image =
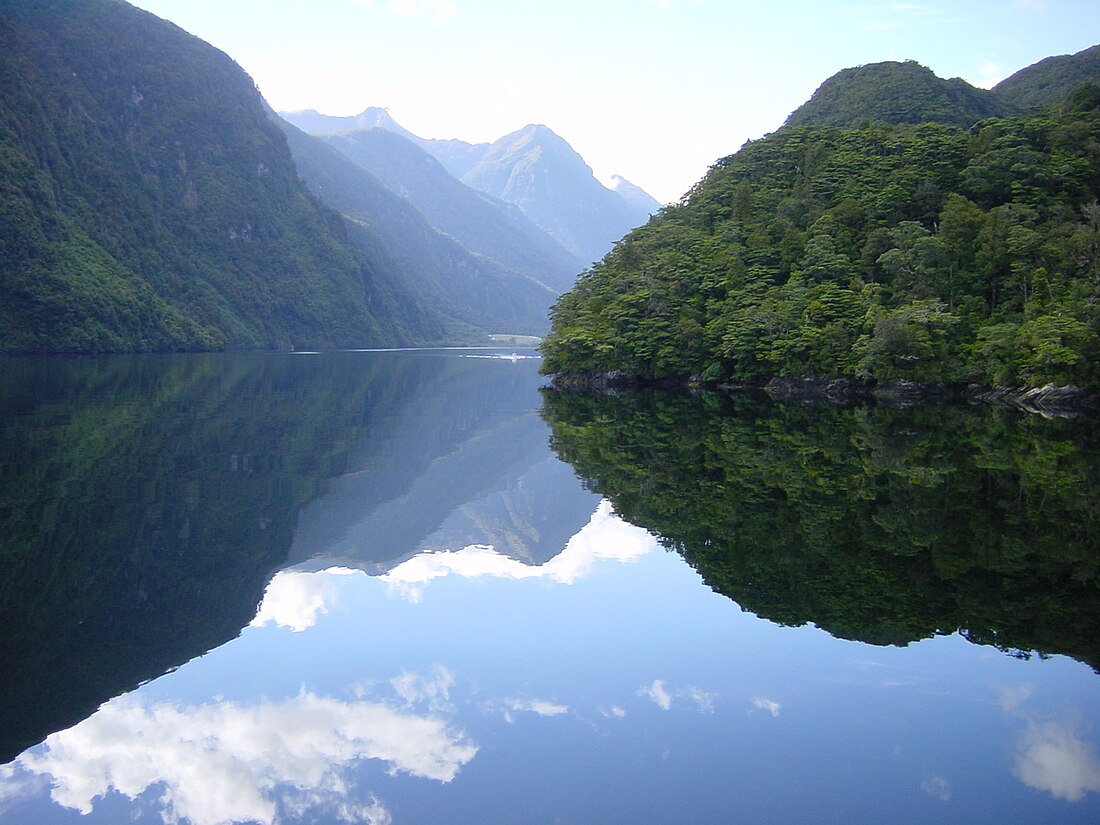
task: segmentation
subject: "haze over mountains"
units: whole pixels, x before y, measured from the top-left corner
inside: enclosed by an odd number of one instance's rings
[[[3,0],[0,17],[0,352],[87,352],[272,348],[277,349],[484,343],[488,333],[543,334],[550,306],[590,261],[602,255],[628,226],[606,229],[602,246],[577,254],[533,224],[520,208],[464,186],[421,149],[390,132],[357,136],[384,161],[373,165],[385,183],[337,151],[281,122],[266,105],[249,77],[225,54],[152,14],[113,0]],[[648,216],[634,209],[637,223]]]
[[[382,109],[368,109],[355,118],[333,118],[306,111],[288,115],[313,137],[282,121],[267,107],[251,80],[228,56],[164,20],[116,0],[3,0],[0,17],[0,352],[329,348],[486,342],[488,333],[543,334],[551,306],[591,262],[600,260],[627,232],[646,223],[657,202],[625,180],[603,187],[570,145],[546,126],[530,125],[488,144],[423,139],[406,131]],[[1097,73],[1100,51],[1042,60],[989,91],[938,78],[916,63],[888,63],[845,70],[829,80],[787,123],[815,126],[931,121],[967,127],[988,116],[1018,112],[1066,93]]]
[[[451,175],[473,189],[520,207],[529,219],[586,265],[603,256],[626,231],[645,222],[660,206],[654,198],[627,181],[612,189],[603,186],[595,177],[591,169],[563,138],[544,125],[528,125],[491,143],[470,144],[459,140],[436,140],[417,137],[401,126],[383,109],[370,107],[355,117],[329,117],[312,110],[280,113],[285,119],[307,132],[322,136],[349,151],[364,139],[360,134],[376,128],[397,135],[434,157]],[[354,156],[365,163],[383,163],[382,159],[368,161],[365,152]]]

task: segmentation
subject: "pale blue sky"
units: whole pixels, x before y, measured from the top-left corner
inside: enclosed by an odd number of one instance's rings
[[[875,0],[739,2],[735,0],[525,0],[134,0],[135,4],[171,21],[226,51],[251,74],[272,106],[279,110],[313,108],[328,114],[349,115],[371,106],[386,106],[396,120],[419,136],[489,141],[529,123],[544,123],[572,143],[603,181],[619,173],[666,202],[676,200],[720,157],[773,130],[829,76],[844,67],[891,59],[915,59],[943,77],[959,77],[986,86],[1043,57],[1075,52],[1100,42],[1100,3],[1095,0],[921,0],[883,3]]]

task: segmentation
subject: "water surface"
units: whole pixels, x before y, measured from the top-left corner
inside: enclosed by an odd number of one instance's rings
[[[1096,822],[1100,814],[1097,539],[1097,429],[1090,420],[1049,420],[980,408],[848,410],[654,394],[596,397],[541,393],[536,360],[508,350],[7,360],[0,363],[1,670],[0,822],[354,823],[927,822]]]

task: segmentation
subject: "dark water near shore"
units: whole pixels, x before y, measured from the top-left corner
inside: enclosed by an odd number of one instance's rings
[[[645,822],[1096,822],[1100,817],[1100,428],[1089,418],[1051,420],[988,408],[848,409],[650,392],[603,397],[541,391],[536,358],[506,350],[0,360],[0,600],[0,822],[286,823]]]

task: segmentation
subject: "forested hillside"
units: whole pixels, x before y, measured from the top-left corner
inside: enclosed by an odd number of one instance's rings
[[[1002,101],[1020,108],[1046,106],[1063,100],[1083,85],[1100,81],[1100,44],[1071,55],[1062,55],[1047,58],[1014,74],[997,84],[992,90]]]
[[[645,377],[698,376],[707,381],[760,381],[772,376],[847,376],[877,381],[894,378],[1003,385],[1058,383],[1100,387],[1100,85],[1082,87],[1066,102],[1026,117],[984,120],[969,131],[944,124],[891,125],[872,122],[857,128],[789,126],[719,161],[683,200],[630,234],[559,301],[552,313],[553,329],[544,346],[546,371],[557,373],[623,372]]]
[[[976,88],[958,78],[947,80],[938,77],[929,69],[912,60],[903,62],[888,61],[845,69],[825,81],[808,101],[793,112],[786,121],[786,126],[816,126],[857,127],[871,121],[890,124],[932,122],[968,128],[981,119],[1019,113],[1015,106],[1005,102],[993,91]]]
[[[434,309],[417,303],[383,260],[372,260],[352,248],[341,217],[319,204],[301,184],[282,134],[267,118],[262,99],[250,78],[224,54],[173,25],[116,0],[3,0],[0,4],[0,351],[99,351],[309,347],[408,343],[436,336],[442,324]],[[400,318],[386,310],[393,306],[408,307]]]

